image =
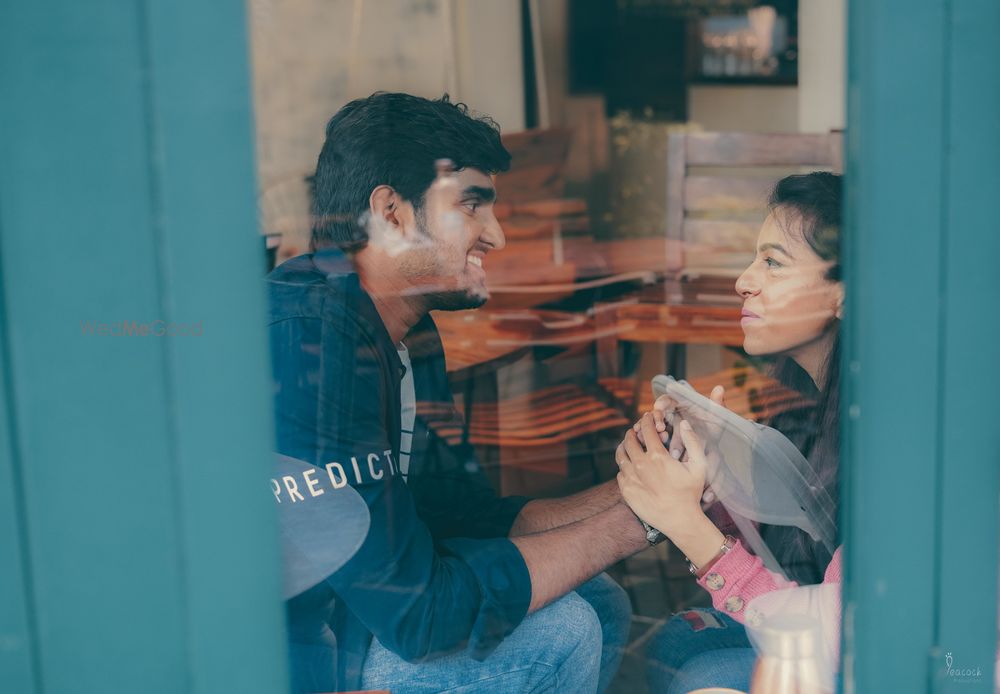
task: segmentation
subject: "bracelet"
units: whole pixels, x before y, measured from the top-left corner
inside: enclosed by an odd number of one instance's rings
[[[715,563],[734,548],[737,540],[731,535],[726,535],[723,543],[716,555],[711,559],[702,567],[698,567],[685,556],[690,573],[698,578],[702,578]]]

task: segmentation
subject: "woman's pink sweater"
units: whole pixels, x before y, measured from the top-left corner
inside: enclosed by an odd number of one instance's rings
[[[720,558],[698,582],[703,587],[711,594],[713,606],[741,623],[745,621],[745,607],[756,597],[777,590],[796,587],[798,584],[770,571],[764,567],[762,560],[748,552],[738,540],[732,550]],[[824,583],[842,583],[841,567],[842,547],[838,547],[833,556],[825,572]]]
[[[797,583],[772,572],[765,568],[761,559],[749,553],[738,540],[733,549],[718,560],[698,582],[704,588],[711,594],[714,607],[742,623],[747,619],[747,607],[753,599],[773,591],[797,587]],[[835,622],[821,624],[823,636],[831,647],[834,669],[839,658],[840,620],[825,620]],[[825,572],[823,585],[842,583],[842,550],[843,546],[837,548]],[[841,595],[838,589],[831,597],[832,614],[841,614]],[[998,644],[995,690],[1000,693],[1000,644]]]

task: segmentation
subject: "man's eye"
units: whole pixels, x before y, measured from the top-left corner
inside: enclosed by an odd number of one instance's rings
[[[465,206],[473,212],[477,211],[477,210],[480,205],[479,201],[470,201],[465,203]]]

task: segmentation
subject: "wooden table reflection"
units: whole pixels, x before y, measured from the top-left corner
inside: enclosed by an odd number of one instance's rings
[[[585,315],[558,311],[531,309],[482,309],[460,311],[437,311],[433,315],[444,346],[447,370],[454,378],[476,367],[496,367],[512,362],[534,347],[545,346],[569,346],[595,340],[598,336],[593,319]]]

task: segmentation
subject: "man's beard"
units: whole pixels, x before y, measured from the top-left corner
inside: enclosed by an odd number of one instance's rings
[[[489,297],[485,292],[475,292],[470,289],[457,289],[449,291],[435,291],[424,296],[428,310],[454,311],[478,308],[485,304]]]
[[[435,310],[454,311],[478,308],[485,304],[489,297],[488,293],[485,288],[479,289],[468,288],[442,289],[435,288],[422,295],[427,311]],[[415,210],[415,218],[417,229],[423,238],[432,243],[434,238],[428,230],[425,209],[421,206]]]

